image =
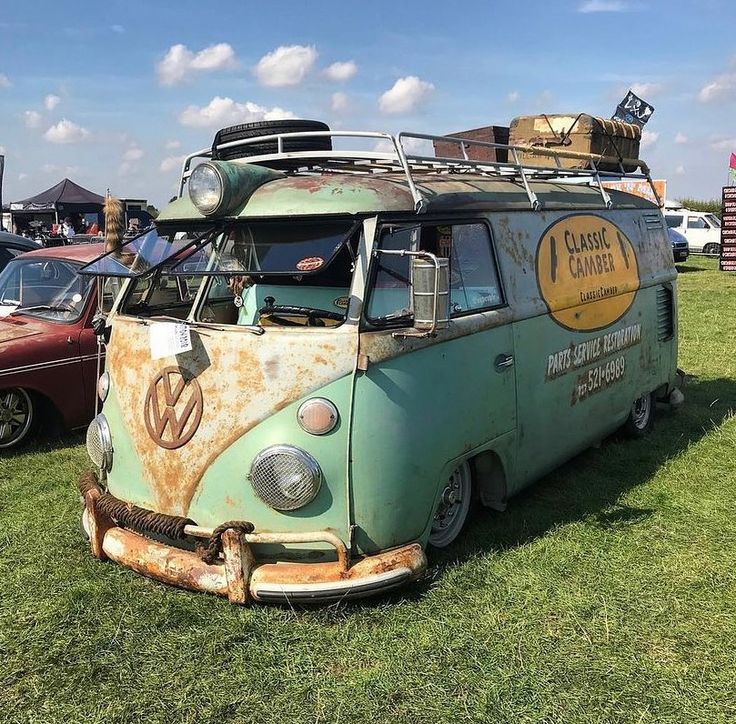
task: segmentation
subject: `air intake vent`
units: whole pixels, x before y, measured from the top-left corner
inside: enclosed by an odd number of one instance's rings
[[[657,320],[657,335],[659,341],[664,341],[672,338],[674,331],[673,308],[673,293],[671,288],[667,286],[662,286],[657,289],[656,294]]]
[[[662,218],[661,214],[657,213],[644,213],[643,216],[645,224],[648,229],[662,229]]]

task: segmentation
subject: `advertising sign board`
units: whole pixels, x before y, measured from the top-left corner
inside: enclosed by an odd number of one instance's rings
[[[727,186],[722,189],[721,245],[721,251],[719,267],[721,271],[736,271],[736,186]]]

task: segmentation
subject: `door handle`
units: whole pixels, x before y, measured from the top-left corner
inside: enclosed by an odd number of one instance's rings
[[[514,359],[512,355],[501,354],[496,357],[494,364],[497,371],[501,371],[514,365]]]

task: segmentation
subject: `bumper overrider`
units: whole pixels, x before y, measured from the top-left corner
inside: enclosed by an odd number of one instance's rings
[[[227,596],[231,603],[244,604],[251,602],[326,602],[374,595],[395,588],[419,577],[426,568],[426,558],[420,544],[414,543],[351,561],[347,547],[341,539],[329,532],[299,533],[258,533],[249,522],[233,521],[211,529],[198,526],[191,520],[155,513],[121,501],[101,489],[95,474],[89,470],[80,477],[79,486],[84,502],[83,525],[89,536],[92,553],[101,560],[109,559],[155,580],[187,589]],[[278,544],[326,542],[335,548],[337,561],[314,563],[288,562],[258,563],[253,553],[252,544],[274,543]],[[196,542],[196,551],[187,550],[146,537],[145,533],[162,535]]]

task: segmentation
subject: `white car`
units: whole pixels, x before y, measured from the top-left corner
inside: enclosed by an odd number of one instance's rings
[[[719,255],[721,247],[721,223],[717,216],[711,213],[692,211],[684,208],[670,209],[664,211],[665,219],[668,227],[676,230],[687,238],[689,251],[707,254]]]

